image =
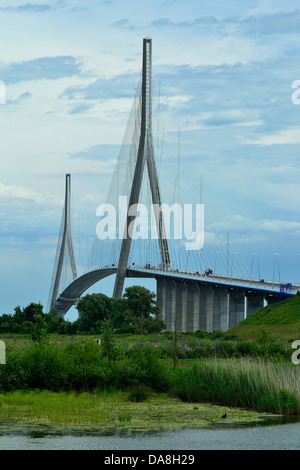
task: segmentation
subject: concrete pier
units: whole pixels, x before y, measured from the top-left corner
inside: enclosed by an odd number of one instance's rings
[[[196,284],[190,284],[188,288],[188,306],[187,313],[188,311],[186,322],[186,331],[197,331],[203,329],[202,323],[200,319],[200,287]]]
[[[228,291],[229,297],[229,319],[228,328],[230,328],[236,325],[241,322],[244,318],[245,314],[245,293],[242,291],[229,289]]]
[[[157,280],[157,299],[161,310],[160,314],[161,318],[165,322],[167,331],[175,332],[175,321],[176,323],[176,331],[180,332],[199,331],[199,330],[208,332],[219,331],[225,331],[241,322],[245,318],[262,308],[265,300],[269,303],[279,300],[277,295],[267,296],[259,292],[247,289],[217,285],[207,282],[207,283],[191,281],[187,279],[172,279],[159,277]]]
[[[276,296],[271,294],[267,294],[265,297],[266,302],[267,300],[267,305],[269,305],[279,301],[278,296]]]
[[[227,290],[219,287],[215,287],[214,290],[213,316],[213,331],[225,331],[228,329],[229,319],[229,296]]]
[[[164,315],[167,331],[175,331],[175,326],[177,307],[177,289],[176,282],[171,280],[165,281],[165,291],[166,295],[164,304],[165,308],[163,317]]]
[[[264,296],[260,294],[252,293],[247,293],[246,296],[246,317],[247,317],[264,307]]]

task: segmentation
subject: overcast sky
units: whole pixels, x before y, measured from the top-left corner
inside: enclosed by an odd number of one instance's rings
[[[199,171],[203,176],[203,199],[209,198],[223,216],[233,240],[249,266],[254,252],[259,254],[261,277],[272,280],[275,256],[278,252],[281,281],[300,282],[300,223],[299,212],[300,190],[300,105],[292,101],[292,83],[300,78],[300,10],[298,1],[256,0],[238,2],[234,0],[153,0],[147,3],[136,0],[78,0],[38,1],[2,0],[0,8],[0,77],[6,88],[6,103],[0,104],[0,241],[0,313],[13,313],[15,306],[40,301],[47,304],[62,210],[65,173],[72,173],[73,211],[76,221],[74,237],[82,243],[74,248],[79,264],[83,263],[95,235],[97,205],[104,201],[123,137],[141,66],[142,41],[145,36],[153,40],[153,76],[173,104],[182,135],[182,145],[188,144],[190,154],[199,159]],[[221,221],[218,217],[209,227],[208,241],[217,238]],[[98,289],[110,294],[111,282],[105,281]]]

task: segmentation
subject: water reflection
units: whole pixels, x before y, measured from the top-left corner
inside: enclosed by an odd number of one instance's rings
[[[250,425],[246,423],[233,426],[226,423],[216,425],[203,429],[186,429],[166,431],[146,432],[121,431],[100,433],[97,429],[69,429],[55,428],[45,425],[31,426],[14,424],[8,428],[6,423],[0,423],[0,450],[30,449],[51,450],[93,449],[112,450],[193,450],[214,450],[218,449],[231,450],[271,450],[275,449],[290,450],[300,450],[300,424],[299,417],[287,418],[281,418],[277,417]]]

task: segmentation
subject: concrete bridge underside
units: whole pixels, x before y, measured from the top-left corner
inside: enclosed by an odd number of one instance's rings
[[[245,317],[250,315],[264,306],[264,300],[270,303],[280,300],[278,296],[272,296],[268,298],[261,293],[249,292],[225,286],[208,285],[192,282],[164,279],[157,280],[157,298],[160,308],[160,314],[166,325],[168,331],[175,331],[176,324],[176,331],[184,332],[201,330],[209,332],[216,331],[225,331],[241,322]]]
[[[83,293],[99,281],[117,272],[116,266],[111,268],[105,268],[92,271],[85,274],[79,277],[75,280],[62,292],[58,298],[55,303],[55,307],[59,315],[63,317],[71,307],[77,303]]]
[[[264,306],[264,299],[268,304],[279,301],[279,292],[263,292],[259,290],[214,283],[196,280],[182,279],[160,276],[150,272],[144,273],[128,270],[127,277],[146,278],[156,278],[157,284],[157,298],[160,309],[160,316],[165,323],[168,331],[174,331],[176,326],[176,331],[184,332],[201,330],[209,332],[214,331],[225,331],[242,321],[245,316],[249,316]],[[71,306],[75,305],[85,291],[97,282],[117,272],[117,267],[110,267],[89,272],[78,278],[70,284],[58,298],[55,305],[59,315],[63,317]]]

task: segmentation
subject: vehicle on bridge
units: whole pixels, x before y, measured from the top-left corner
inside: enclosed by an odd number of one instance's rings
[[[213,275],[213,273],[212,269],[206,269],[204,273],[204,275],[209,276]]]

